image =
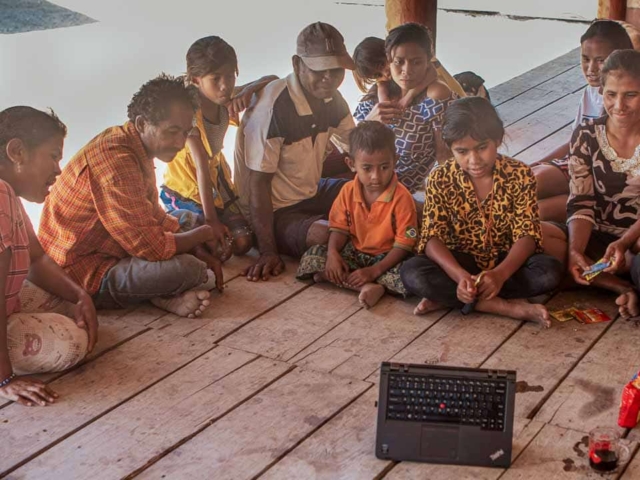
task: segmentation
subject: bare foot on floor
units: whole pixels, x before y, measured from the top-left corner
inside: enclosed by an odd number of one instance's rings
[[[551,324],[549,313],[544,305],[536,304],[531,304],[525,300],[513,300],[509,302],[512,307],[509,312],[509,316],[522,320],[538,323],[542,328],[550,328]]]
[[[618,305],[620,316],[625,319],[631,318],[640,315],[640,303],[637,295],[635,291],[631,290],[620,295],[616,300],[616,304]]]
[[[443,308],[442,305],[424,297],[414,309],[414,315],[423,315],[436,310]]]
[[[206,307],[210,305],[210,295],[209,291],[203,290],[190,290],[178,296],[167,298],[158,297],[151,300],[152,304],[169,312],[182,317],[194,318],[200,316]]]
[[[385,292],[384,286],[374,283],[369,283],[362,286],[362,287],[358,298],[360,305],[366,309],[368,309],[372,307],[381,299]]]

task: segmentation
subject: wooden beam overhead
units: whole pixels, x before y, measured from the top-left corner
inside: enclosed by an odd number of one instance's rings
[[[385,0],[385,6],[387,21],[387,31],[405,23],[415,22],[427,26],[431,32],[435,51],[437,23],[437,16],[438,0]]]
[[[625,20],[626,14],[627,0],[598,0],[598,18],[606,18],[616,20]]]

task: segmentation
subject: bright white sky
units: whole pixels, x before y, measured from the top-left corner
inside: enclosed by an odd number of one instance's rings
[[[184,56],[191,43],[202,36],[216,34],[228,41],[237,51],[240,67],[239,85],[266,74],[286,75],[290,71],[296,36],[305,25],[319,20],[334,24],[343,34],[350,52],[363,37],[371,35],[384,37],[385,17],[382,0],[307,1],[293,0],[242,0],[222,2],[213,0],[181,0],[175,3],[151,0],[54,0],[58,4],[96,19],[98,23],[69,28],[0,36],[0,109],[21,104],[39,108],[52,107],[70,128],[65,147],[65,161],[105,127],[125,122],[127,103],[140,85],[161,72],[180,74],[185,71]],[[438,57],[452,74],[467,70],[473,70],[485,79],[489,87],[503,82],[576,47],[586,26],[552,21],[517,21],[496,17],[476,17],[440,12],[438,22]],[[508,0],[440,0],[442,8],[468,8],[531,16],[595,17],[597,0],[539,0],[528,2]],[[354,109],[360,95],[348,73],[340,90]],[[231,127],[225,142],[225,153],[232,166],[235,131]],[[41,208],[37,205],[25,204],[33,222],[37,226]],[[162,170],[157,169],[160,182]]]

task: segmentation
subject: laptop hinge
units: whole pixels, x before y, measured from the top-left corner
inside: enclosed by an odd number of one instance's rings
[[[409,365],[405,365],[397,363],[390,363],[390,371],[401,371],[408,372],[409,370]]]

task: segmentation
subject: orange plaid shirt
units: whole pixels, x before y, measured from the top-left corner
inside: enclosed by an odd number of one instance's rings
[[[39,230],[39,238],[46,252],[92,295],[99,290],[103,277],[119,260],[129,257],[136,257],[149,261],[160,261],[172,258],[176,252],[174,232],[180,230],[177,219],[165,213],[159,204],[153,159],[148,156],[138,133],[132,123],[128,122],[123,125],[109,128],[93,139],[72,158],[52,188],[45,203]]]

